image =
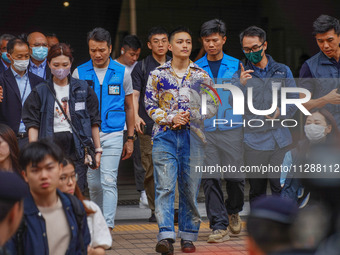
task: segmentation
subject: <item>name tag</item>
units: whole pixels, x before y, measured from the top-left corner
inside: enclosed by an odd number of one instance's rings
[[[112,85],[108,85],[108,95],[120,95],[120,85],[114,84]]]
[[[76,102],[75,105],[75,111],[84,110],[85,110],[85,102]]]

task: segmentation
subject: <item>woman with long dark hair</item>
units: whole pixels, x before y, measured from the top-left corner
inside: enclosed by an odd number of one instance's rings
[[[0,169],[3,170],[12,171],[17,173],[20,174],[20,168],[18,160],[19,150],[19,148],[16,136],[13,130],[8,126],[4,124],[0,124]]]

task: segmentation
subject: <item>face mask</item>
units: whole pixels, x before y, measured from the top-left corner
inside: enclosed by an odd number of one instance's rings
[[[11,63],[10,59],[7,57],[7,52],[3,52],[2,54],[2,58],[5,62],[10,63]]]
[[[263,56],[261,55],[263,51],[263,49],[260,50],[256,52],[244,53],[246,57],[251,63],[256,64],[260,62],[262,60]]]
[[[325,131],[326,127],[321,125],[311,124],[304,126],[304,129],[306,136],[310,142],[315,143],[319,142],[326,136]]]
[[[13,59],[14,62],[13,65],[14,66],[16,70],[20,71],[24,71],[26,70],[29,63],[29,62],[28,58],[27,60],[17,60]]]
[[[37,60],[40,61],[44,60],[47,57],[48,53],[48,48],[46,47],[41,46],[39,47],[32,47],[32,57]]]
[[[70,66],[69,68],[63,69],[64,68],[55,69],[51,68],[51,72],[57,79],[62,80],[66,77],[67,77],[70,72]]]

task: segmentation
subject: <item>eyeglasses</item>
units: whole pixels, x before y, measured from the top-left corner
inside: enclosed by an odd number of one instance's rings
[[[263,45],[265,42],[263,42],[260,46],[256,45],[251,48],[245,47],[242,48],[242,50],[246,53],[255,52],[259,50]]]
[[[73,181],[71,182],[76,182],[78,179],[78,174],[73,174],[69,176],[62,175],[60,178],[60,181],[64,183],[69,183],[71,179]]]

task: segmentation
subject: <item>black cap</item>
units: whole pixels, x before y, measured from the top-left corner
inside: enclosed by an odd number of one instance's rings
[[[17,174],[12,172],[4,171],[0,170],[0,199],[3,200],[14,201],[19,201],[21,200],[29,194],[29,188],[27,183]]]
[[[253,217],[265,219],[272,220],[276,222],[287,224],[293,223],[298,211],[298,207],[295,201],[286,198],[282,198],[278,196],[268,196],[259,198],[252,203],[250,215]]]

